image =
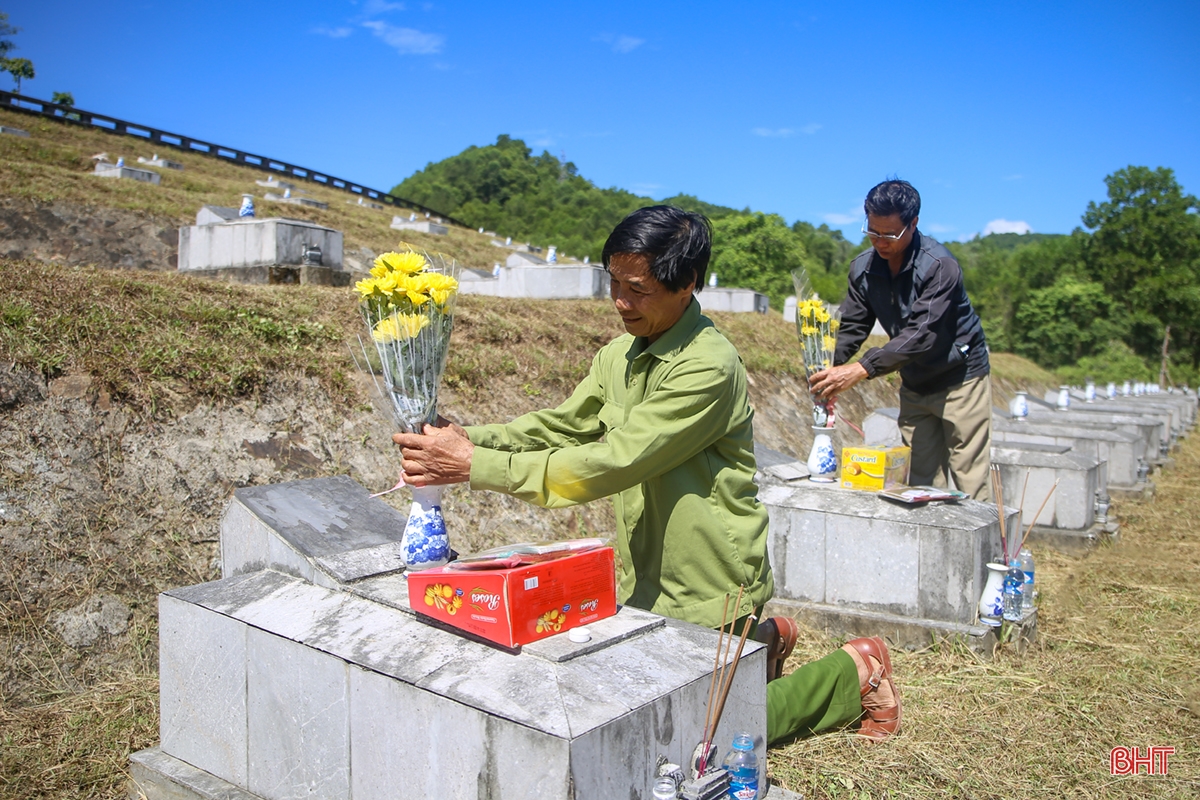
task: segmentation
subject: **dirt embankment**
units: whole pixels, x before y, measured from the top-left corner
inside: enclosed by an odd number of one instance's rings
[[[62,201],[44,204],[13,198],[0,199],[0,254],[13,258],[28,258],[74,265],[95,264],[113,268],[156,270],[173,270],[177,268],[178,224],[173,220],[154,217],[123,209],[84,206]]]

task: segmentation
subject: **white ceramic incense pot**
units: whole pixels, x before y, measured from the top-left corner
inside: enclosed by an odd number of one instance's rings
[[[1008,569],[1005,565],[991,562],[986,565],[988,569],[987,581],[979,602],[980,621],[984,624],[995,627],[1000,626],[1003,613],[1003,581]]]
[[[1060,386],[1056,405],[1058,410],[1068,410],[1070,406],[1070,394],[1069,387],[1065,386]]]

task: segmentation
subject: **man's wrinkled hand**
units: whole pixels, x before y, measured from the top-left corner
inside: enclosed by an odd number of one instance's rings
[[[405,481],[410,485],[418,487],[468,482],[474,447],[460,426],[446,422],[444,428],[425,424],[423,434],[395,433],[392,440],[402,448],[402,467]]]
[[[816,373],[809,378],[809,387],[812,394],[821,399],[830,399],[852,387],[860,381],[869,377],[864,367],[858,362],[829,368]]]

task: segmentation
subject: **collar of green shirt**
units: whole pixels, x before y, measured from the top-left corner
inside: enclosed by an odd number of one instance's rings
[[[646,337],[636,337],[626,357],[632,360],[645,353],[664,361],[672,361],[694,337],[698,322],[701,318],[701,307],[694,296],[679,320],[653,343],[648,345]]]

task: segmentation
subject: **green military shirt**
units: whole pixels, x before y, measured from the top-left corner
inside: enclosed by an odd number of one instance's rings
[[[712,628],[720,626],[725,594],[746,586],[740,617],[769,600],[774,586],[767,555],[767,512],[755,496],[752,421],[745,370],[734,347],[701,312],[694,298],[680,320],[651,345],[646,338],[623,335],[599,350],[588,376],[559,408],[525,414],[510,423],[466,428],[475,449],[471,466],[470,487],[506,493],[542,507],[569,506],[612,495],[615,506],[621,567],[617,599],[623,603]]]

